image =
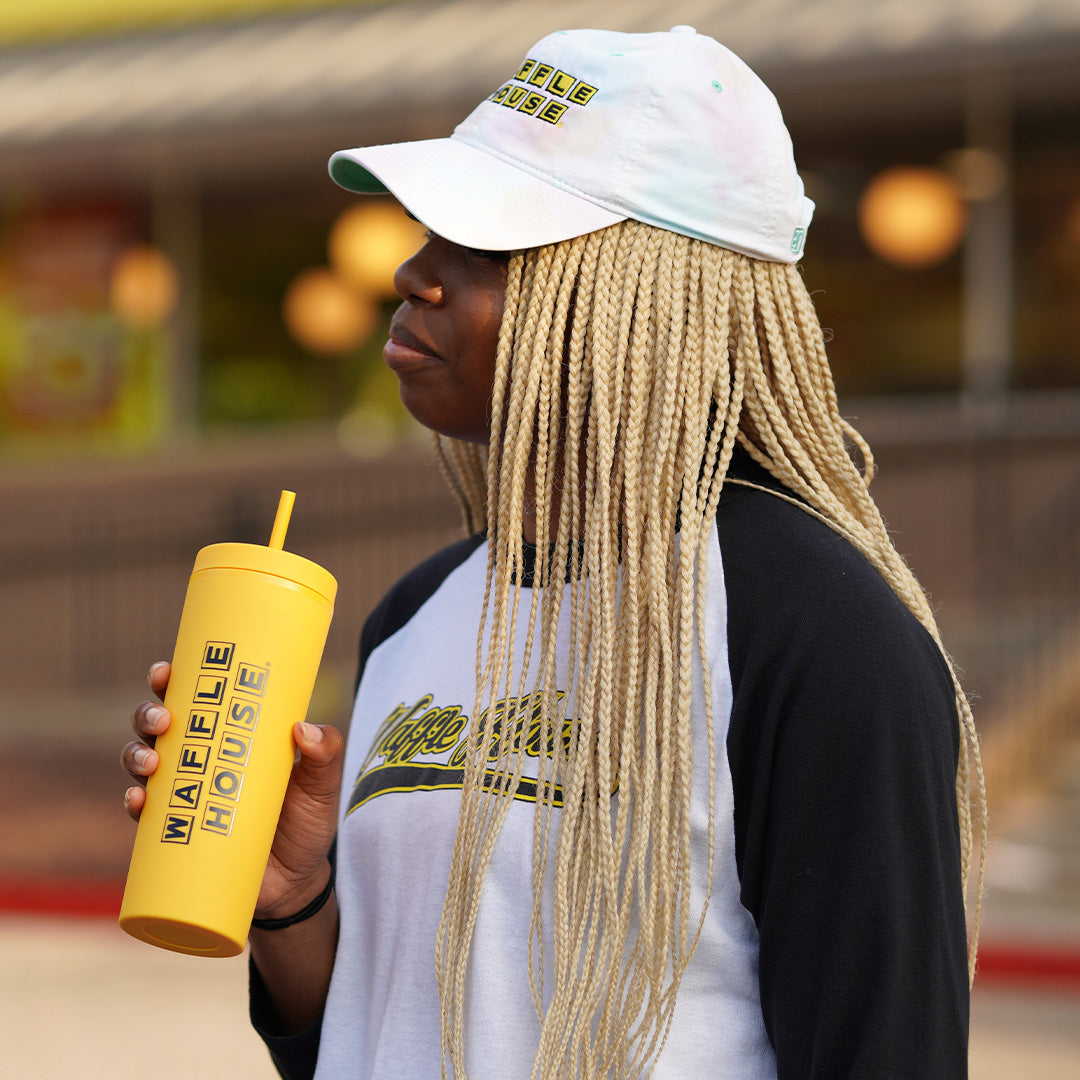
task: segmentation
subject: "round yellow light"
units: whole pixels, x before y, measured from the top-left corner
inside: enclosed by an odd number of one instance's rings
[[[935,170],[911,167],[891,169],[878,175],[864,191],[858,207],[858,222],[864,241],[877,255],[891,262],[908,267],[923,267],[939,262],[953,252],[961,240],[966,223],[966,209],[954,181]]]
[[[361,343],[373,330],[376,320],[376,308],[372,301],[352,290],[327,268],[315,268],[299,273],[288,286],[283,301],[283,315],[287,328],[298,343],[311,352],[331,355],[345,352]]]
[[[179,276],[171,260],[162,252],[152,246],[135,246],[123,252],[113,266],[109,284],[110,303],[113,311],[125,324],[145,327],[159,325],[173,312],[179,297]]]
[[[393,296],[393,276],[397,267],[420,247],[423,241],[424,227],[408,217],[398,205],[384,201],[373,200],[360,203],[345,210],[334,223],[329,236],[328,251],[331,264],[343,279],[361,291],[381,296]]]

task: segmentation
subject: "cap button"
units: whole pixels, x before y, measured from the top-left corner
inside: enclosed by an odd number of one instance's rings
[[[670,33],[696,34],[697,32],[694,27],[687,25],[678,25],[671,28]]]

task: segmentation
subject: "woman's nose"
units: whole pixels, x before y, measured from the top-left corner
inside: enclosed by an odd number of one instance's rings
[[[417,252],[400,264],[395,272],[393,280],[395,292],[404,300],[418,300],[428,304],[436,305],[441,304],[443,297],[443,288],[439,280],[432,261],[429,256],[431,244],[429,240]]]

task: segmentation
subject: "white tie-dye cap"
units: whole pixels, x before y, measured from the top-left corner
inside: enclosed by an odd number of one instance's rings
[[[330,176],[342,187],[361,193],[389,192],[432,231],[462,246],[493,250],[517,250],[558,242],[631,218],[767,260],[793,263],[801,256],[813,210],[795,166],[791,140],[773,94],[743,61],[721,44],[685,25],[666,32],[634,34],[588,29],[557,32],[535,44],[516,73],[484,101],[446,138],[357,148],[336,152],[329,161]]]

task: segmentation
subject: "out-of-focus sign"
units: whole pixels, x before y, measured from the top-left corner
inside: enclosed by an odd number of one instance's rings
[[[92,435],[109,440],[154,437],[160,428],[162,372],[167,356],[167,335],[159,326],[130,328],[110,309],[109,278],[134,229],[131,211],[119,203],[101,202],[61,207],[41,207],[8,220],[0,238],[0,443],[9,445]]]

